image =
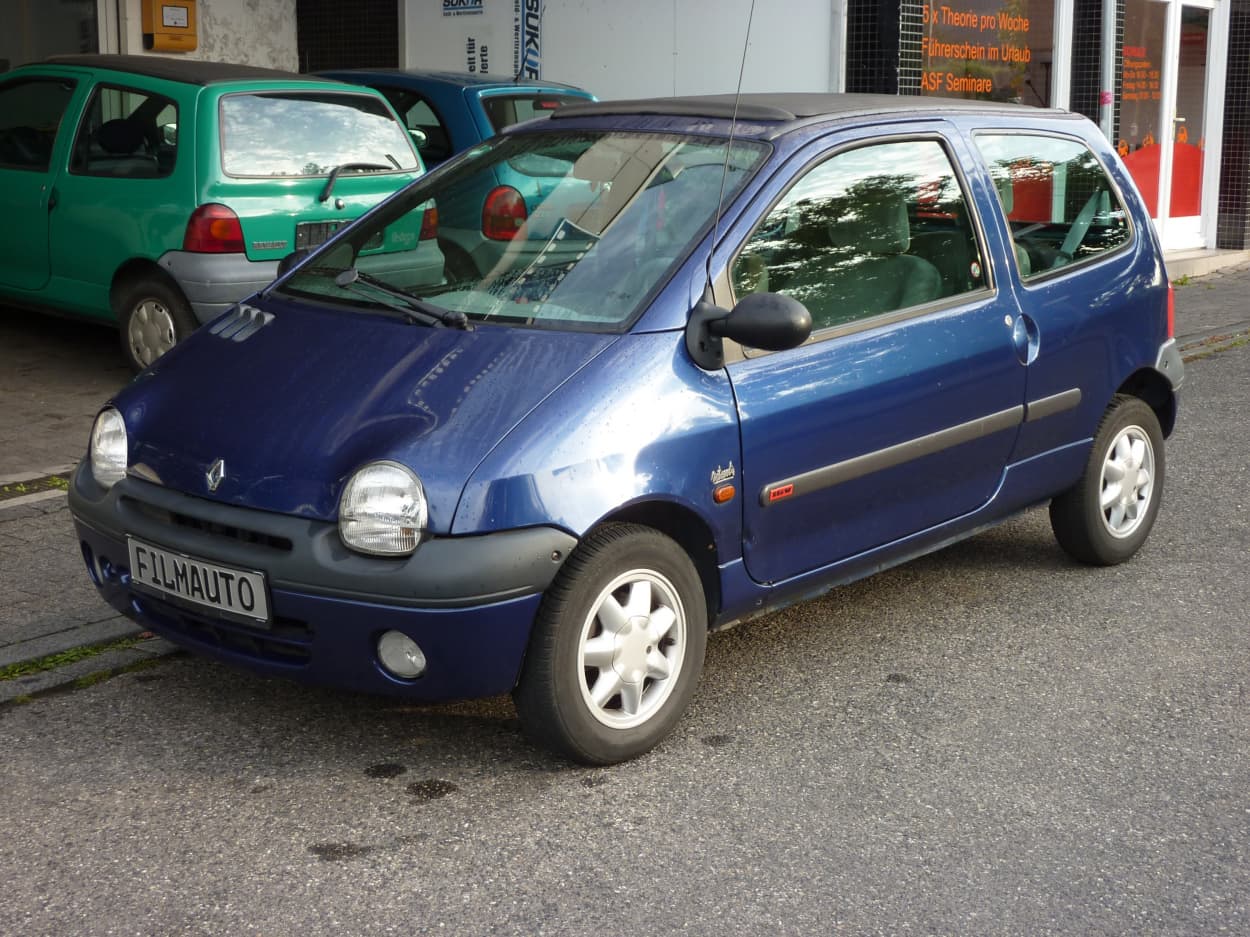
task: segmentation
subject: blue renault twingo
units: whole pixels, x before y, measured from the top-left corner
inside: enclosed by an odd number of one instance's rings
[[[185,647],[263,672],[426,701],[510,692],[530,737],[577,762],[609,764],[647,752],[667,735],[691,700],[709,633],[943,546],[1030,506],[1047,503],[1058,543],[1086,564],[1119,564],[1139,549],[1157,518],[1182,366],[1173,338],[1170,293],[1152,224],[1128,175],[1092,123],[1062,112],[946,100],[847,95],[766,95],[568,105],[543,123],[500,135],[398,193],[309,255],[293,256],[278,280],[154,363],[100,413],[69,495],[88,572],[112,606]],[[516,224],[481,272],[434,276],[410,258],[430,213],[491,186],[499,163],[536,167],[559,183]]]

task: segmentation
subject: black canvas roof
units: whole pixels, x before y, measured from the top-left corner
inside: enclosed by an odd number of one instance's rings
[[[1045,111],[1021,105],[949,98],[871,94],[824,93],[757,93],[738,96],[730,94],[594,102],[570,104],[553,113],[550,118],[556,120],[599,115],[644,115],[717,118],[730,119],[736,115],[739,120],[751,122],[799,122],[824,117],[887,115],[896,113],[935,114],[946,112],[973,112],[991,114],[1045,113],[1054,116],[1066,113],[1054,110]]]
[[[295,79],[320,80],[313,77],[277,69],[200,60],[176,59],[158,56],[109,54],[57,55],[45,60],[45,64],[70,65],[91,68],[110,69],[163,79],[201,85],[241,79],[291,80]]]

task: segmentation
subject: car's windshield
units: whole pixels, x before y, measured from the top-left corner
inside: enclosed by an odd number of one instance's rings
[[[722,188],[727,204],[759,165],[768,148],[758,142],[736,141],[727,160],[727,140],[668,134],[576,131],[520,134],[491,141],[367,215],[358,226],[331,243],[280,286],[284,293],[356,305],[384,303],[377,282],[478,322],[617,332],[630,324],[640,306],[711,225]],[[376,282],[369,293],[339,275],[353,267]],[[429,257],[436,244],[445,263],[431,266]]]
[[[250,177],[325,176],[338,166],[351,166],[359,170],[372,166],[380,170],[410,171],[419,167],[407,134],[380,98],[368,94],[288,92],[230,94],[221,98],[222,167],[228,175]]]

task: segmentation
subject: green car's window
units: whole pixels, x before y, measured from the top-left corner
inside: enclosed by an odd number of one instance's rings
[[[269,92],[225,95],[221,100],[222,166],[227,175],[247,177],[325,176],[337,167],[348,166],[353,171],[413,171],[419,167],[409,136],[380,98],[371,95],[344,93]]]
[[[1026,280],[1075,263],[1092,260],[1129,242],[1132,235],[1126,213],[1102,165],[1087,147],[1072,139],[1022,134],[980,134],[974,139],[988,165],[1005,215],[1009,221],[1021,276]]]
[[[43,171],[48,169],[59,126],[75,86],[74,82],[62,79],[34,79],[13,82],[0,88],[0,168]]]
[[[856,321],[984,288],[982,254],[959,180],[942,144],[929,139],[871,145],[840,153],[814,167],[788,191],[749,238],[730,270],[736,293],[772,291],[791,295],[807,306],[813,318],[813,331],[847,325]]]
[[[127,178],[157,178],[168,176],[173,170],[177,156],[176,136],[171,139],[166,128],[177,123],[177,107],[172,100],[156,94],[112,86],[100,86],[93,94],[79,127],[70,163],[71,174]]]
[[[492,127],[496,133],[513,124],[537,118],[550,116],[553,111],[567,104],[586,101],[583,97],[571,95],[553,94],[542,95],[509,95],[484,97],[482,102]]]

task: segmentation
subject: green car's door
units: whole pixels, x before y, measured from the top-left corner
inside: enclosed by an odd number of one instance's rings
[[[51,213],[49,234],[51,279],[48,290],[62,306],[99,318],[113,318],[109,291],[118,270],[128,262],[138,258],[155,263],[166,251],[181,247],[188,218],[193,210],[192,159],[181,159],[176,135],[182,109],[170,94],[180,86],[142,76],[105,75],[88,90],[75,127],[65,127],[65,137],[71,137],[66,170],[55,180],[56,204]]]
[[[0,84],[0,219],[0,286],[21,291],[37,291],[47,283],[50,274],[49,251],[49,217],[58,163],[63,162],[64,138],[67,134],[64,117],[74,95],[76,84],[72,79],[53,76],[36,76],[16,79]]]

